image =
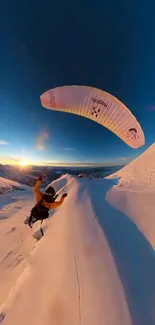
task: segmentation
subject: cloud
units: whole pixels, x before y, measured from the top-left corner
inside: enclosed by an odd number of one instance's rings
[[[37,150],[41,151],[46,149],[45,142],[44,144],[45,140],[49,137],[49,135],[47,131],[44,131],[38,135],[36,141]]]
[[[9,143],[5,140],[0,140],[0,145],[9,145]]]
[[[64,147],[66,148],[62,148],[63,150],[72,151],[73,150],[77,150],[74,148],[70,148]]]
[[[122,160],[127,160],[127,158],[125,157],[122,157],[118,159]]]
[[[3,165],[8,164],[8,165],[11,164],[12,165],[13,164],[17,164],[19,161],[20,160],[12,157],[2,156],[0,156],[0,164],[5,164]]]

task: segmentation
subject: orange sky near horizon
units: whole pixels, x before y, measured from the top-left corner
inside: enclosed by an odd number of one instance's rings
[[[121,158],[119,163],[115,161],[104,163],[96,164],[98,163],[91,163],[71,162],[63,163],[65,162],[55,161],[36,161],[29,159],[23,158],[17,159],[19,158],[4,157],[0,157],[0,164],[5,165],[24,166],[60,166],[65,167],[70,166],[74,166],[78,167],[83,166],[111,166],[119,164],[117,165],[122,165],[128,162],[125,158]]]

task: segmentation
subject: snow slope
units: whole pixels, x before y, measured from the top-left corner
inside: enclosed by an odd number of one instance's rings
[[[120,178],[120,179],[117,186],[116,187],[117,189],[123,187],[123,189],[135,191],[140,193],[146,191],[148,192],[155,191],[155,143],[147,149],[143,154],[126,166],[117,172],[112,175],[105,177],[108,179],[114,178],[116,177]]]
[[[108,176],[107,179],[113,179],[116,184],[112,190],[107,193],[107,199],[110,204],[117,209],[122,212],[126,214],[137,226],[151,244],[154,249],[155,247],[155,142],[150,148],[145,151],[142,155],[125,167],[112,175]]]
[[[14,181],[0,177],[0,195],[2,195],[8,192],[12,191],[16,189],[17,190],[23,190],[28,188],[28,186],[26,186],[15,181]]]
[[[19,211],[9,214],[10,218],[0,220],[0,237],[3,244],[0,248],[0,323],[7,325],[30,324],[43,325],[70,325],[75,324],[104,325],[155,325],[155,256],[153,248],[155,233],[153,213],[155,209],[155,200],[153,200],[155,181],[153,177],[154,157],[154,145],[134,162],[111,176],[104,179],[78,179],[68,176],[64,176],[52,183],[58,192],[62,189],[68,192],[68,196],[62,206],[51,212],[51,218],[43,224],[45,235],[37,244],[35,238],[40,225],[35,224],[32,230],[22,223],[34,203],[33,197],[29,196]],[[10,211],[14,208],[10,205]],[[147,162],[149,156],[149,167]]]
[[[20,183],[21,184],[30,185],[28,186],[33,186],[37,178],[36,173],[36,170],[34,170],[34,175],[33,173],[33,169],[32,167],[28,167],[30,168],[24,170],[20,170],[20,168],[16,166],[7,165],[3,166],[4,165],[0,164],[0,177],[16,182]],[[38,168],[38,175],[37,173],[38,177],[39,175],[40,170]]]
[[[0,166],[0,177],[7,178],[11,178],[11,173],[6,169],[8,168],[5,168],[1,163]]]
[[[125,297],[124,291],[116,269],[113,257],[104,235],[94,215],[86,188],[74,178],[67,180],[69,194],[65,202],[57,211],[53,211],[53,216],[45,224],[45,235],[43,239],[36,244],[32,235],[38,228],[37,224],[32,231],[23,224],[24,217],[27,213],[28,208],[32,205],[32,201],[26,203],[24,207],[17,213],[9,219],[1,221],[0,228],[0,235],[3,240],[3,245],[0,252],[0,264],[1,268],[0,279],[0,285],[1,289],[0,298],[1,323],[15,325],[22,324],[61,324],[65,325],[72,324],[107,324],[114,325],[127,324],[132,324]]]
[[[53,186],[57,194],[58,193],[62,192],[62,193],[68,190],[68,186],[69,188],[72,183],[73,183],[75,178],[72,176],[68,174],[64,174],[66,175],[63,175],[59,178],[53,181],[49,184],[48,185],[46,188],[46,190],[49,186]]]

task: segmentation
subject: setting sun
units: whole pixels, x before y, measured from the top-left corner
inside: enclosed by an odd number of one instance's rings
[[[23,167],[28,167],[29,165],[28,161],[24,160],[21,160],[19,163],[20,166]]]

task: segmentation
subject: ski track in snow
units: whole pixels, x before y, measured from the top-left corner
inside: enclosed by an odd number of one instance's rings
[[[32,230],[23,224],[25,218],[34,203],[31,193],[25,192],[11,203],[8,198],[9,205],[4,205],[0,213],[0,236],[1,240],[0,251],[0,323],[7,325],[25,325],[30,324],[45,325],[78,325],[82,324],[97,325],[105,324],[110,325],[155,325],[155,282],[154,278],[155,270],[155,220],[154,216],[155,206],[155,166],[154,161],[155,143],[141,156],[118,172],[104,179],[78,179],[65,175],[52,183],[58,192],[68,191],[68,196],[62,206],[55,210],[51,211],[51,218],[43,224],[45,235],[41,241],[37,242],[33,237],[39,228],[39,223],[34,225]],[[25,193],[26,200],[22,197]]]

